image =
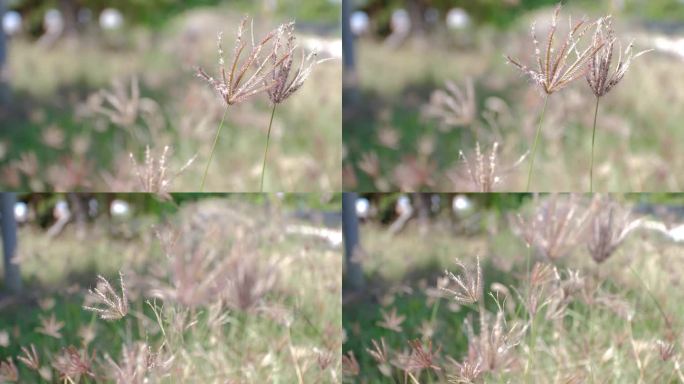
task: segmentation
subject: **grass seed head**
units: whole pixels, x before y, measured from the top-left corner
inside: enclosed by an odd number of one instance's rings
[[[104,320],[117,320],[126,316],[129,309],[125,283],[124,282],[123,273],[119,272],[121,295],[119,296],[109,282],[102,276],[98,274],[98,287],[90,290],[88,298],[93,302],[100,305],[97,307],[84,305],[83,309],[94,312],[100,316]]]
[[[172,151],[171,147],[165,145],[159,157],[155,158],[149,146],[146,147],[144,164],[139,166],[132,153],[129,156],[139,182],[140,188],[143,192],[152,193],[156,194],[166,200],[170,199],[170,191],[173,180],[186,170],[193,163],[197,156],[190,158],[178,171],[174,172],[170,171],[168,167],[168,161]]]
[[[95,375],[92,369],[92,364],[94,357],[94,351],[92,356],[88,355],[86,350],[81,351],[73,346],[69,346],[68,348],[63,349],[61,354],[57,355],[52,365],[60,374],[61,379],[71,382],[78,382],[82,376],[95,377]]]
[[[445,276],[453,283],[451,288],[445,287],[441,289],[447,293],[450,297],[460,304],[472,304],[478,302],[482,297],[483,288],[482,273],[479,256],[478,255],[476,267],[474,271],[468,269],[463,263],[456,259],[456,265],[462,270],[462,274],[458,276],[451,272],[445,270]]]
[[[23,363],[28,367],[33,370],[38,371],[40,368],[40,360],[34,345],[32,343],[30,346],[30,350],[23,345],[21,348],[23,355],[16,358]]]
[[[632,53],[633,43],[630,42],[623,54],[621,42],[615,38],[612,22],[612,17],[609,15],[598,20],[592,43],[593,47],[598,48],[595,54],[588,63],[588,70],[586,74],[587,81],[591,89],[596,97],[601,97],[608,93],[611,89],[621,81],[631,64],[632,60],[647,52],[648,51],[642,51],[636,54]],[[612,73],[610,72],[612,65],[614,46],[617,40],[619,56],[616,67]]]
[[[262,57],[269,42],[283,33],[280,28],[270,32],[258,43],[252,42],[251,48],[243,60],[242,55],[247,49],[244,33],[249,18],[245,16],[239,25],[234,49],[233,58],[230,64],[226,67],[222,45],[222,33],[218,34],[217,44],[218,48],[220,79],[217,80],[210,76],[201,68],[197,67],[197,75],[208,82],[216,91],[228,106],[235,105],[243,102],[255,95],[270,90],[278,85],[272,78],[288,58],[287,54],[275,61],[272,60],[275,55],[274,51]]]
[[[12,359],[8,357],[8,359],[4,361],[0,361],[0,382],[18,382],[19,378],[19,373],[18,369]]]
[[[537,69],[533,69],[508,55],[507,58],[508,62],[530,77],[548,95],[560,90],[569,84],[585,75],[589,69],[587,64],[591,61],[598,50],[604,45],[604,41],[599,41],[580,50],[579,45],[587,30],[595,23],[589,23],[585,20],[581,20],[574,24],[570,21],[570,30],[567,36],[561,43],[559,47],[554,47],[561,4],[559,3],[555,8],[549,33],[543,53],[540,48],[535,29],[535,23],[531,28],[533,43],[535,48],[534,57],[537,64]]]
[[[270,79],[264,80],[264,84],[267,88],[266,91],[270,99],[273,104],[280,104],[302,87],[307,78],[309,77],[314,67],[321,61],[317,61],[317,51],[313,51],[305,56],[303,50],[301,56],[301,61],[298,69],[292,74],[293,63],[296,49],[296,38],[294,33],[295,25],[293,21],[280,26],[275,35],[272,51],[269,56],[273,69]]]
[[[444,90],[440,89],[433,92],[430,97],[430,101],[423,111],[426,116],[437,119],[445,131],[457,126],[469,126],[477,119],[477,110],[475,93],[472,79],[468,78],[463,91],[451,81],[446,81]]]

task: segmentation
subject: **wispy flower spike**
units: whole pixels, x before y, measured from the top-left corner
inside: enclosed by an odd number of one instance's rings
[[[588,83],[593,92],[596,97],[601,97],[608,93],[612,88],[620,82],[628,70],[632,60],[651,50],[642,51],[636,54],[632,53],[633,43],[629,44],[623,53],[621,43],[615,38],[612,23],[612,18],[610,15],[598,20],[592,43],[593,47],[598,48],[596,53],[588,63],[588,70],[586,77]],[[614,43],[618,41],[618,61],[614,71],[610,73],[612,64]]]
[[[559,3],[555,9],[550,30],[544,50],[544,54],[542,54],[537,37],[534,23],[531,29],[535,51],[534,55],[538,68],[535,70],[515,59],[510,56],[506,56],[508,61],[538,84],[546,94],[551,94],[563,88],[575,80],[584,76],[588,70],[588,64],[599,49],[603,46],[604,42],[600,41],[581,50],[577,48],[583,36],[593,23],[589,23],[585,20],[581,20],[571,26],[567,36],[558,49],[553,46],[557,29],[557,22],[561,7]],[[574,61],[571,56],[574,52]]]
[[[478,302],[482,296],[482,271],[480,265],[480,260],[477,256],[477,264],[474,273],[467,268],[463,263],[457,260],[456,265],[463,270],[463,275],[457,276],[450,271],[445,271],[445,275],[451,282],[455,283],[454,289],[443,287],[441,289],[451,296],[457,302],[461,304],[472,304]]]
[[[176,172],[170,172],[167,164],[172,151],[171,147],[165,145],[159,158],[155,158],[149,146],[145,150],[144,164],[139,166],[132,153],[129,155],[136,175],[139,181],[142,191],[150,193],[154,193],[166,199],[170,198],[169,192],[171,184],[176,177],[182,173],[193,163],[197,156],[196,155],[191,158]]]
[[[313,51],[306,56],[301,50],[301,62],[299,67],[291,77],[294,58],[294,53],[296,49],[296,38],[294,33],[295,23],[291,22],[279,27],[274,41],[272,54],[269,56],[274,68],[270,79],[265,80],[264,85],[268,86],[272,84],[266,91],[272,103],[277,104],[281,103],[302,87],[305,81],[309,77],[314,67],[321,62],[316,60],[317,56],[317,51]]]
[[[489,156],[482,151],[479,142],[476,142],[476,146],[473,160],[469,160],[463,151],[459,151],[459,157],[465,166],[469,181],[473,188],[478,192],[492,192],[503,179],[503,175],[509,172],[518,166],[527,157],[527,153],[523,154],[513,165],[506,169],[501,169],[501,165],[498,156],[499,143],[495,142],[492,146]],[[456,186],[456,181],[453,182]]]
[[[28,367],[33,370],[38,371],[40,368],[40,362],[38,354],[36,351],[35,346],[31,344],[29,349],[23,346],[21,348],[23,355],[16,358],[23,363]]]
[[[477,108],[474,87],[472,79],[468,78],[463,91],[451,81],[445,82],[445,89],[440,89],[433,92],[430,97],[430,102],[423,111],[429,117],[438,119],[443,130],[447,131],[456,126],[469,126],[477,119]]]
[[[252,43],[252,48],[243,60],[242,55],[247,46],[243,36],[248,17],[244,17],[239,25],[234,50],[234,56],[227,72],[222,45],[222,34],[218,34],[218,47],[220,80],[215,79],[209,75],[201,68],[197,67],[197,75],[208,82],[217,92],[228,106],[238,104],[257,94],[268,90],[276,86],[276,82],[269,80],[278,67],[282,65],[287,56],[273,62],[273,66],[266,65],[275,54],[273,51],[264,58],[260,58],[266,45],[278,35],[278,30],[270,31],[258,44]],[[247,77],[249,70],[252,70],[251,76]]]
[[[98,307],[88,306],[84,305],[83,308],[96,313],[104,320],[117,320],[123,318],[128,312],[128,300],[126,294],[126,288],[124,283],[123,274],[119,271],[121,293],[120,297],[109,282],[102,276],[98,275],[99,284],[96,288],[89,290],[89,294],[92,301],[101,306]]]

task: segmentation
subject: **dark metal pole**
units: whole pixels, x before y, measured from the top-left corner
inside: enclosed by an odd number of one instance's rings
[[[16,195],[13,193],[4,192],[0,194],[0,223],[2,236],[4,260],[5,284],[10,291],[14,293],[21,291],[21,278],[18,264],[14,263],[13,260],[16,255],[17,243],[17,226],[14,213],[14,209],[16,202]]]
[[[345,248],[346,278],[346,285],[353,290],[359,290],[363,288],[364,282],[363,274],[360,262],[354,257],[357,253],[360,247],[359,236],[358,220],[355,206],[357,198],[357,193],[343,193],[342,203],[343,217],[343,233]]]

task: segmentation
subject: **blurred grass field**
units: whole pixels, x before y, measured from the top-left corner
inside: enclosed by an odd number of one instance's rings
[[[543,40],[551,15],[551,7],[529,11],[504,29],[476,23],[464,30],[450,32],[439,28],[423,36],[410,38],[397,48],[373,34],[356,40],[358,83],[358,100],[345,104],[344,119],[345,166],[349,169],[344,182],[348,190],[369,191],[399,189],[408,184],[412,190],[435,191],[467,191],[473,188],[465,182],[451,182],[448,175],[466,173],[458,154],[461,149],[472,161],[477,139],[488,151],[494,141],[500,143],[499,162],[501,169],[507,169],[531,148],[543,101],[542,93],[512,66],[507,64],[504,55],[510,55],[530,64],[533,49],[529,33],[530,24],[536,20],[539,25],[538,37]],[[635,52],[657,48],[635,60],[623,80],[601,100],[596,135],[594,191],[679,191],[684,181],[675,170],[682,161],[678,147],[684,138],[679,122],[683,118],[680,109],[671,107],[684,97],[678,84],[684,84],[681,57],[663,49],[665,41],[677,42],[681,33],[655,21],[645,23],[639,14],[612,10],[616,32],[624,47],[633,39]],[[594,97],[583,78],[550,97],[533,175],[532,189],[538,191],[588,191]],[[426,116],[422,111],[430,102],[430,94],[450,80],[463,90],[467,79],[474,80],[476,111],[475,128],[461,125],[444,128],[436,119]],[[569,14],[578,19],[585,14],[590,20],[612,11],[607,1],[588,7],[584,4],[565,4],[559,21],[562,26]],[[503,180],[497,191],[524,191],[529,163],[529,156],[520,166],[502,174]],[[362,167],[364,155],[378,156],[381,177],[370,176]]]
[[[214,76],[217,72],[216,35],[224,32],[224,49],[229,59],[232,55],[236,29],[243,14],[252,14],[257,35],[299,16],[297,30],[299,44],[306,50],[318,45],[322,47],[321,59],[329,56],[326,46],[333,46],[339,39],[337,20],[326,16],[335,5],[320,6],[319,19],[294,8],[285,8],[277,13],[265,11],[259,4],[240,3],[190,9],[164,22],[163,27],[132,26],[116,33],[91,31],[78,37],[76,41],[59,41],[54,47],[46,47],[25,36],[18,36],[9,42],[8,72],[10,76],[11,101],[3,110],[3,129],[0,135],[0,159],[3,189],[40,191],[65,190],[127,191],[140,189],[129,152],[142,164],[146,145],[158,153],[167,144],[174,150],[169,167],[174,172],[196,154],[196,161],[173,182],[172,191],[198,191],[213,140],[224,110],[224,104],[207,83],[196,77],[194,67],[201,66]],[[318,65],[302,89],[279,107],[275,116],[265,179],[265,189],[295,191],[335,190],[340,188],[341,136],[341,64],[338,58]],[[271,108],[266,97],[257,97],[247,102],[229,109],[205,188],[209,191],[257,191]],[[90,96],[102,89],[113,90],[112,81],[120,81],[130,98],[132,77],[139,80],[141,97],[153,100],[158,106],[146,117],[135,120],[142,135],[134,137],[93,110]]]
[[[341,262],[338,250],[325,239],[285,230],[304,225],[322,228],[322,223],[294,218],[298,210],[315,214],[306,207],[307,197],[288,195],[285,199],[266,202],[246,196],[188,198],[180,205],[157,203],[126,218],[102,216],[86,227],[87,242],[74,224],[53,237],[32,224],[21,227],[19,233],[19,259],[25,294],[18,296],[0,296],[0,353],[0,361],[14,360],[18,368],[20,382],[56,382],[60,375],[54,366],[61,349],[72,345],[94,355],[91,364],[95,377],[83,377],[75,382],[115,382],[117,378],[108,358],[125,368],[124,382],[291,382],[297,382],[299,376],[306,382],[340,382],[339,368],[340,326]],[[206,261],[214,254],[223,260],[233,258],[234,268],[248,274],[225,291],[242,292],[249,306],[242,309],[231,306],[227,298],[194,306],[154,294],[158,279],[172,284],[183,275],[165,275],[175,260],[161,246],[154,232],[169,227],[181,232],[183,242],[203,241],[200,250],[207,250]],[[103,275],[119,290],[117,271],[123,271],[130,305],[129,314],[121,320],[105,321],[82,308],[88,288],[96,287],[96,275]],[[172,360],[169,367],[140,366],[134,355],[123,356],[122,352],[134,350],[139,343],[149,346],[154,353]],[[31,344],[35,346],[50,379],[31,370],[16,358]],[[39,332],[42,322],[52,316],[63,325],[57,338]],[[199,283],[192,289],[201,292],[200,281],[206,284],[216,278],[208,274],[191,277]],[[230,247],[250,238],[243,254],[235,254]],[[340,209],[333,199],[319,202],[325,209]],[[141,202],[142,196],[132,196],[133,201]],[[86,339],[83,332],[90,332],[93,339]],[[189,249],[185,259],[193,258]],[[130,195],[120,195],[125,201]],[[275,284],[266,283],[274,278]]]
[[[512,216],[529,211],[533,203],[527,198],[520,207],[499,208],[487,204],[487,196],[470,196],[475,206],[462,218],[442,212],[423,226],[414,218],[397,234],[391,234],[386,227],[372,220],[360,226],[362,253],[360,259],[367,285],[362,292],[346,291],[343,297],[343,324],[346,337],[342,353],[347,357],[353,355],[358,363],[358,371],[348,368],[347,380],[357,383],[395,383],[414,382],[404,374],[404,367],[412,366],[401,357],[414,356],[408,342],[419,339],[424,346],[432,342],[433,360],[436,370],[420,369],[411,371],[421,383],[458,382],[458,361],[481,362],[484,373],[473,382],[499,383],[514,382],[678,382],[683,377],[678,367],[684,342],[680,331],[684,313],[678,304],[680,297],[681,244],[649,231],[634,231],[606,262],[598,265],[592,260],[582,240],[573,246],[570,254],[551,262],[563,278],[571,271],[577,271],[585,287],[579,294],[567,293],[572,301],[559,318],[550,318],[544,302],[536,323],[537,333],[531,336],[529,330],[512,349],[510,362],[492,367],[486,367],[486,351],[476,350],[478,344],[467,335],[465,320],[474,322],[476,335],[480,332],[476,306],[459,304],[436,288],[445,270],[461,274],[455,260],[460,260],[469,268],[474,268],[476,257],[480,256],[486,309],[491,313],[497,313],[496,297],[503,309],[508,327],[526,322],[521,302],[526,294],[527,260],[528,251],[522,239],[515,235],[511,222]],[[663,361],[658,355],[657,340],[672,342],[674,356]],[[386,363],[379,362],[371,353],[381,341],[385,342]],[[399,319],[399,330],[393,330],[384,324],[393,311]],[[617,196],[620,203],[651,202],[647,196],[626,198]],[[532,262],[550,263],[532,250]],[[502,334],[491,333],[491,344],[495,346]],[[527,372],[529,362],[534,360],[534,370]],[[530,341],[536,338],[536,347]]]

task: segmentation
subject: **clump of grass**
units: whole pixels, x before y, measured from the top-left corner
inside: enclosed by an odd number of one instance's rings
[[[532,149],[526,190],[529,191],[536,152],[542,124],[548,101],[550,95],[564,88],[575,80],[583,77],[589,70],[587,65],[606,42],[599,40],[583,49],[578,47],[581,40],[591,26],[595,24],[580,20],[572,26],[567,36],[562,42],[559,48],[553,46],[557,29],[557,21],[562,5],[558,4],[554,12],[550,31],[542,54],[535,31],[535,24],[531,27],[533,42],[535,48],[534,57],[538,67],[534,69],[507,55],[508,62],[512,64],[525,74],[529,76],[532,81],[538,85],[545,94],[544,105],[542,109]],[[574,59],[570,59],[574,53]]]
[[[134,258],[109,256],[126,271],[113,280],[106,274],[97,277],[97,286],[87,291],[77,286],[70,286],[66,297],[40,299],[38,308],[16,305],[29,327],[40,321],[38,330],[19,324],[12,328],[12,342],[0,357],[0,381],[25,382],[58,381],[69,383],[107,382],[136,383],[178,381],[191,383],[210,382],[341,382],[339,349],[341,344],[339,329],[339,297],[342,285],[333,279],[339,271],[334,252],[319,241],[309,242],[296,235],[281,237],[282,226],[294,225],[288,220],[273,222],[281,215],[263,216],[255,214],[255,206],[241,211],[220,200],[185,207],[164,230],[158,229],[161,246],[154,241],[154,231],[124,240],[135,254]],[[70,252],[85,244],[111,251],[114,240],[94,230],[91,242],[71,243]],[[6,310],[0,317],[0,333],[4,329]],[[73,234],[65,230],[60,240]]]
[[[597,49],[593,57],[588,63],[588,70],[586,74],[586,78],[589,86],[594,94],[596,99],[592,132],[592,143],[590,173],[590,187],[589,191],[593,193],[593,170],[594,148],[596,125],[600,98],[604,96],[615,86],[621,81],[629,68],[632,60],[649,51],[650,50],[642,51],[636,54],[632,53],[633,43],[630,43],[625,50],[623,60],[622,44],[615,38],[612,23],[612,17],[609,15],[598,20],[596,30],[593,38],[592,45]],[[618,49],[619,55],[616,67],[612,73],[610,73],[612,66],[614,46],[616,41],[618,42]]]
[[[533,216],[549,216],[547,225],[556,236],[544,234],[524,240],[531,244],[556,243],[552,251],[539,249],[544,259],[523,271],[524,255],[518,254],[519,247],[496,256],[490,249],[486,258],[476,257],[455,264],[458,271],[447,271],[446,278],[434,280],[431,275],[413,282],[409,277],[398,277],[396,282],[387,279],[389,286],[373,286],[373,291],[379,293],[367,307],[351,301],[344,309],[357,314],[356,319],[344,324],[348,339],[345,353],[346,375],[352,381],[392,381],[404,383],[565,382],[613,381],[670,382],[682,376],[680,338],[681,311],[670,303],[671,289],[665,283],[654,293],[655,281],[670,280],[669,270],[653,272],[652,268],[663,268],[663,262],[671,264],[663,248],[641,260],[631,258],[629,253],[617,253],[617,246],[628,239],[638,255],[654,246],[645,237],[630,236],[636,228],[649,229],[638,220],[619,220],[629,208],[609,198],[591,200],[577,197],[565,201],[553,196],[541,201],[536,199]],[[648,266],[651,283],[637,275],[636,281],[624,273],[624,262]],[[601,270],[602,274],[594,273],[593,261],[599,263],[617,254],[629,257]],[[390,268],[389,260],[396,260],[396,250],[380,248],[382,268]],[[487,228],[482,232],[510,241],[509,235],[497,223],[497,229]],[[599,261],[593,253],[598,248],[611,251]],[[471,240],[460,237],[452,243],[462,247]],[[436,307],[439,299],[446,299],[447,305]],[[370,321],[381,316],[383,320],[374,326]],[[532,231],[541,232],[545,226],[533,226]],[[417,237],[413,240],[424,245],[425,238]],[[651,310],[636,310],[646,303]],[[402,236],[419,236],[406,230]],[[567,233],[558,230],[566,226],[572,228]],[[424,323],[429,323],[431,330],[424,332]],[[371,239],[374,229],[363,238]],[[488,243],[479,239],[479,248]],[[369,306],[379,306],[376,314]],[[433,231],[440,232],[438,223]],[[434,292],[442,292],[438,299]]]
[[[246,59],[241,59],[241,55],[247,46],[243,34],[248,18],[244,17],[238,29],[233,58],[227,72],[222,47],[222,35],[219,33],[218,42],[219,65],[221,78],[217,81],[200,68],[197,69],[198,76],[208,82],[218,93],[226,104],[226,108],[213,143],[209,158],[200,187],[203,190],[207,174],[227,111],[227,107],[241,103],[256,95],[265,92],[273,105],[268,130],[260,183],[260,191],[263,191],[263,184],[266,160],[276,106],[284,101],[301,88],[316,64],[316,51],[310,53],[306,58],[302,56],[300,67],[291,75],[295,50],[294,22],[287,23],[270,32],[256,44],[252,35],[252,47]]]
[[[176,172],[170,172],[168,168],[168,161],[172,151],[171,146],[165,146],[158,158],[155,158],[149,146],[145,150],[144,164],[139,166],[132,153],[129,155],[142,192],[153,193],[164,199],[169,200],[173,180],[190,167],[196,158],[196,155],[191,158]]]

